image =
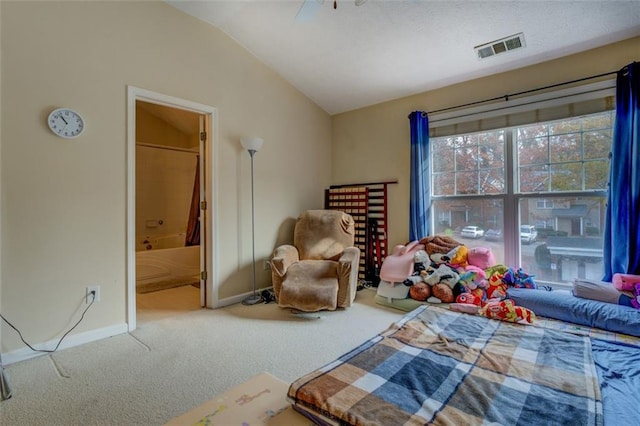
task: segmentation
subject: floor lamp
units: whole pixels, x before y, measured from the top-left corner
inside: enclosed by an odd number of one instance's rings
[[[253,305],[262,302],[262,296],[256,293],[256,272],[255,249],[255,215],[254,192],[254,169],[253,162],[254,154],[262,147],[264,140],[258,137],[251,137],[247,138],[242,138],[241,141],[242,146],[249,152],[251,159],[251,196],[252,218],[252,243],[253,265],[253,294],[243,299],[242,303],[246,305]]]
[[[3,401],[7,399],[11,398],[12,394],[9,384],[5,376],[5,372],[2,364],[1,355],[0,356],[0,401]]]

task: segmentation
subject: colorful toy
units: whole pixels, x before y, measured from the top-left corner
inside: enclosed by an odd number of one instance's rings
[[[488,284],[484,270],[481,269],[472,265],[466,267],[466,271],[460,274],[459,281],[464,285],[467,290],[473,290],[479,287],[482,288],[486,288]]]
[[[516,306],[513,301],[509,299],[504,299],[506,300],[494,301],[489,302],[478,311],[479,315],[492,319],[497,319],[510,322],[528,325],[533,323],[535,319],[535,313],[528,309],[520,306]]]
[[[523,288],[536,289],[537,287],[533,279],[533,275],[526,274],[522,268],[520,268],[515,271],[510,267],[504,275],[502,279],[507,285],[508,287]]]
[[[627,274],[619,273],[614,273],[612,278],[612,282],[615,288],[621,291],[634,291],[635,284],[640,283],[640,275]]]
[[[504,283],[503,278],[504,275],[499,273],[494,273],[489,279],[489,284],[486,290],[486,298],[489,300],[500,300],[506,298],[507,290],[507,285]]]
[[[465,268],[469,264],[467,259],[468,249],[465,245],[460,245],[448,252],[446,255],[450,259],[448,264],[456,268]]]
[[[468,305],[473,305],[477,307],[481,305],[482,298],[477,295],[469,292],[465,293],[463,293],[456,297],[455,302],[456,300],[456,303]]]

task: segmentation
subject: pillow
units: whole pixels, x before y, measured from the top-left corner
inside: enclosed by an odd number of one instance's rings
[[[575,278],[573,285],[573,294],[577,297],[594,300],[615,304],[630,306],[630,303],[626,303],[625,295],[608,282],[580,279]]]
[[[630,307],[576,297],[569,291],[563,290],[548,291],[532,289],[509,288],[507,297],[511,298],[517,305],[530,309],[537,315],[610,331],[640,337],[640,311]]]

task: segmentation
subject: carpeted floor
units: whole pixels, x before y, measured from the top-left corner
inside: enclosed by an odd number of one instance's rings
[[[139,322],[135,332],[121,335],[7,366],[6,372],[13,391],[13,398],[0,403],[0,425],[159,425],[261,372],[268,372],[288,382],[334,359],[385,328],[404,314],[400,311],[374,304],[375,289],[366,289],[358,292],[355,305],[349,309],[301,316],[296,316],[272,303],[249,306],[238,304],[215,310],[186,308],[161,317],[156,313]]]

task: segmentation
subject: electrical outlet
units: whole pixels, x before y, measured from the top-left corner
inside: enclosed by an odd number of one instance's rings
[[[271,270],[271,265],[269,260],[264,260],[263,267],[263,268],[266,272],[266,270]]]
[[[86,289],[86,304],[88,304],[92,302],[100,302],[100,286],[87,286]],[[91,292],[95,292],[94,296],[91,295]]]

